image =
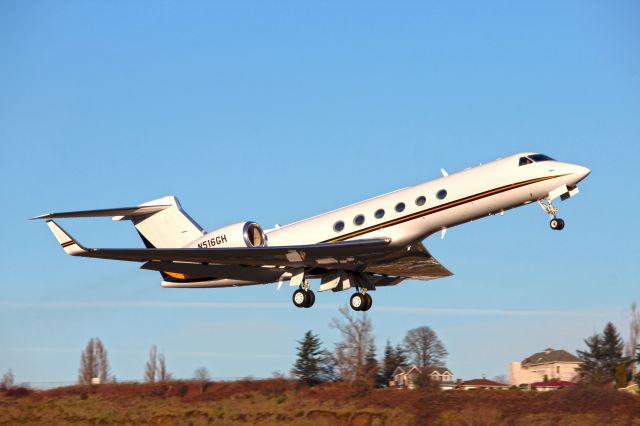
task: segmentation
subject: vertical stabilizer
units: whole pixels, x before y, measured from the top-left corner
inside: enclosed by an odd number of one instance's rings
[[[138,231],[147,247],[152,246],[158,248],[174,248],[183,247],[205,234],[203,229],[187,214],[183,211],[177,198],[173,196],[169,196],[150,201],[139,206],[169,205],[169,207],[153,213],[146,215],[124,216],[113,219],[118,220],[127,219],[131,220]]]

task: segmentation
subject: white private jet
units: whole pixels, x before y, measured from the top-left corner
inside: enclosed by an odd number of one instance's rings
[[[264,230],[256,222],[240,222],[207,233],[183,211],[177,199],[171,195],[133,207],[44,214],[32,219],[48,219],[47,224],[68,255],[141,262],[141,268],[162,272],[162,286],[174,288],[209,288],[263,284],[288,281],[294,287],[293,302],[296,307],[310,308],[316,299],[308,280],[314,278],[321,279],[319,291],[356,289],[349,302],[354,311],[368,311],[373,304],[369,292],[377,287],[395,285],[406,279],[429,280],[453,275],[431,256],[421,241],[433,233],[441,232],[443,237],[448,228],[536,201],[551,218],[550,225],[553,230],[563,230],[565,222],[556,216],[557,210],[551,201],[559,197],[564,200],[578,194],[577,184],[591,172],[587,167],[558,161],[539,153],[522,153],[452,174],[441,169],[443,177],[383,195],[287,225]],[[92,217],[113,215],[113,220],[131,220],[147,248],[85,248],[54,222],[53,218]]]

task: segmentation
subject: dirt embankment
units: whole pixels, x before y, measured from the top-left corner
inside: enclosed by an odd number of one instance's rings
[[[546,393],[507,391],[459,391],[372,389],[353,388],[345,384],[329,384],[310,388],[298,387],[295,382],[279,379],[270,380],[211,383],[175,382],[160,384],[107,384],[93,387],[75,386],[42,391],[14,391],[0,396],[0,424],[163,424],[286,425],[411,425],[470,426],[499,425],[534,426],[559,425],[640,425],[640,397],[621,393],[612,389],[583,387]]]

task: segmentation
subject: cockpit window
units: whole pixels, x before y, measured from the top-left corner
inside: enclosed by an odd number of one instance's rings
[[[529,158],[536,162],[547,161],[554,161],[554,159],[546,155],[542,154],[532,154],[534,155],[530,155]]]
[[[527,157],[521,157],[519,160],[519,166],[522,166],[533,163],[533,162],[534,161]]]

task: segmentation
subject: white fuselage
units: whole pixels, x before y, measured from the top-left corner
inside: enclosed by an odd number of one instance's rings
[[[581,180],[589,174],[589,169],[578,165],[552,160],[546,160],[520,165],[520,160],[535,153],[521,153],[373,198],[290,224],[265,231],[267,246],[299,245],[372,238],[388,238],[392,247],[401,248],[422,240],[435,232],[546,198],[554,191],[564,188],[571,190]],[[189,284],[162,282],[164,287],[220,287],[255,284],[255,282],[229,279],[213,279]],[[199,242],[220,231],[215,231],[192,242],[189,246],[197,247]],[[342,222],[342,227],[335,226]]]
[[[519,166],[518,159],[531,153],[523,153],[501,159],[411,187],[399,190],[268,231],[267,236],[269,245],[282,245],[340,241],[357,238],[390,237],[393,245],[402,246],[425,238],[434,232],[529,203],[545,197],[553,190],[563,185],[572,187],[589,173],[588,169],[577,165],[555,161],[543,161]],[[345,228],[336,232],[334,225],[341,220]],[[358,215],[364,215],[364,222],[358,225],[355,220]],[[440,190],[446,190],[446,196],[440,200],[437,195]],[[404,203],[404,210],[398,212],[395,207],[400,203]],[[377,218],[375,212],[384,209],[384,216]],[[424,204],[418,205],[419,197],[425,197]]]

